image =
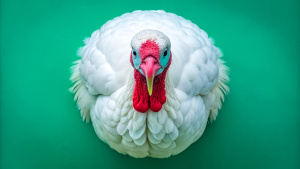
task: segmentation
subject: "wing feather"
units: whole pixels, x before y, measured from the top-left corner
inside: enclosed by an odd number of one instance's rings
[[[78,90],[73,89],[72,92],[81,91],[81,93],[88,92],[91,96],[87,94],[78,94],[78,99],[84,96],[88,96],[92,98],[97,95],[110,95],[125,85],[126,82],[132,69],[129,60],[131,50],[130,43],[133,36],[140,31],[146,29],[152,29],[160,31],[168,36],[172,45],[171,49],[173,58],[169,71],[169,75],[171,76],[174,88],[192,96],[201,95],[208,95],[213,88],[215,93],[220,90],[227,91],[225,83],[228,78],[224,69],[223,64],[219,59],[221,53],[218,48],[214,46],[213,41],[208,37],[207,33],[194,24],[190,21],[176,15],[162,11],[137,11],[128,13],[109,21],[91,35],[91,37],[85,40],[85,46],[79,50],[79,54],[82,58],[78,68],[80,77],[76,86],[80,86]],[[222,98],[222,94],[216,94],[218,98]],[[80,107],[84,105],[77,105]]]
[[[79,66],[81,62],[81,60],[77,60],[79,61],[75,61],[74,64],[71,68],[72,74],[70,79],[73,84],[73,85],[69,90],[73,93],[75,93],[74,100],[75,102],[76,100],[77,105],[80,110],[80,111],[82,118],[88,122],[90,118],[90,112],[91,108],[95,105],[96,100],[96,96],[93,95],[89,93],[87,89],[80,79]]]
[[[96,30],[86,42],[80,53],[82,57],[82,63],[80,66],[81,77],[84,83],[92,94],[97,94],[110,95],[124,85],[128,77],[128,72],[132,68],[129,61],[130,52],[131,52],[130,42],[133,36],[138,32],[144,29],[153,29],[158,30],[164,33],[170,38],[172,45],[173,60],[169,70],[173,80],[174,87],[191,95],[206,95],[218,83],[218,57],[211,39],[207,37],[207,33],[191,22],[179,16],[161,11],[135,11],[135,12],[125,14],[110,21],[103,25],[100,30]]]

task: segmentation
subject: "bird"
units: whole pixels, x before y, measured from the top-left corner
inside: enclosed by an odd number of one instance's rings
[[[214,45],[214,40],[203,30],[189,20],[175,14],[166,12],[162,10],[138,10],[130,13],[126,13],[105,23],[89,37],[84,40],[84,46],[78,49],[79,59],[73,62],[71,69],[71,78],[72,86],[69,90],[74,94],[74,99],[84,121],[91,121],[96,134],[99,138],[117,152],[137,158],[151,157],[156,158],[166,158],[181,153],[201,137],[208,123],[215,120],[222,105],[225,96],[229,91],[228,83],[229,79],[229,70],[222,58],[223,54],[219,48]]]

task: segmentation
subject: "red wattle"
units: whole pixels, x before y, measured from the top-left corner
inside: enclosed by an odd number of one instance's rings
[[[157,112],[161,110],[162,106],[166,101],[166,98],[165,93],[166,95],[165,86],[165,78],[166,72],[162,72],[162,74],[161,74],[156,77],[155,78],[153,84],[156,84],[154,85],[153,86],[153,92],[151,96],[150,97],[150,108],[153,112]]]
[[[153,86],[153,91],[151,96],[149,96],[146,79],[137,69],[134,69],[135,86],[132,101],[133,99],[133,106],[136,111],[143,113],[147,112],[149,108],[154,112],[157,112],[161,110],[162,106],[166,101],[165,81],[166,73],[168,69],[172,59],[172,54],[170,54],[170,57],[168,65],[163,71],[162,73],[154,77]],[[143,60],[147,58],[147,56],[151,56],[158,59],[159,61],[159,49],[158,45],[154,42],[149,40],[142,44],[142,45],[139,52],[140,54],[141,60]],[[133,64],[132,57],[130,57],[130,61],[133,66]]]
[[[135,81],[136,81],[134,90],[133,99],[133,107],[138,111],[142,113],[144,113],[150,108],[153,112],[157,112],[161,110],[162,106],[166,101],[165,80],[165,78],[168,67],[166,67],[164,71],[162,73],[155,77],[153,84],[153,92],[151,96],[149,96],[146,82],[146,78],[137,70],[135,68],[134,73]]]
[[[146,81],[145,77],[137,70],[135,68],[134,73],[134,77],[136,82],[135,85],[133,97],[133,105],[134,109],[138,111],[138,112],[145,113],[149,108],[149,97],[147,88]]]

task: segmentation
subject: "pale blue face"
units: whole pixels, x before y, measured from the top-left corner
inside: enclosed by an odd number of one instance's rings
[[[163,71],[168,65],[168,64],[170,57],[170,49],[168,49],[166,48],[161,54],[160,56],[159,63],[161,67],[157,73],[157,75],[158,75],[163,72]],[[132,56],[133,64],[135,69],[139,70],[139,71],[143,76],[144,74],[141,68],[140,67],[141,62],[141,58],[138,52],[134,49],[132,51]]]
[[[141,62],[141,58],[137,51],[134,49],[132,51],[132,56],[133,64],[135,69],[139,70],[139,71],[143,76],[144,74],[141,68],[140,67]]]
[[[158,72],[157,75],[161,73],[164,69],[166,67],[167,67],[170,57],[170,49],[168,49],[166,48],[162,53],[160,57],[160,62],[159,60],[161,67]]]

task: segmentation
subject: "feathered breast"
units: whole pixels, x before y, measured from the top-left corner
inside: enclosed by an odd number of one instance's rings
[[[230,90],[225,83],[229,80],[227,73],[227,68],[220,59],[222,54],[205,32],[196,25],[177,15],[160,11],[136,11],[132,13],[128,13],[109,21],[93,33],[90,38],[85,40],[85,46],[78,51],[81,58],[73,67],[73,73],[71,79],[74,85],[70,90],[75,93],[75,99],[83,117],[88,119],[90,114],[96,133],[99,137],[120,153],[128,154],[134,157],[142,157],[149,156],[162,158],[180,153],[201,136],[205,128],[208,118],[215,119],[224,99],[224,95]],[[133,68],[130,59],[132,50],[130,43],[133,37],[139,32],[146,29],[156,30],[165,34],[169,39],[172,45],[172,62],[165,76],[165,99],[160,109],[148,109],[142,114],[134,105],[135,86],[137,82],[134,76],[134,72],[144,73]]]

